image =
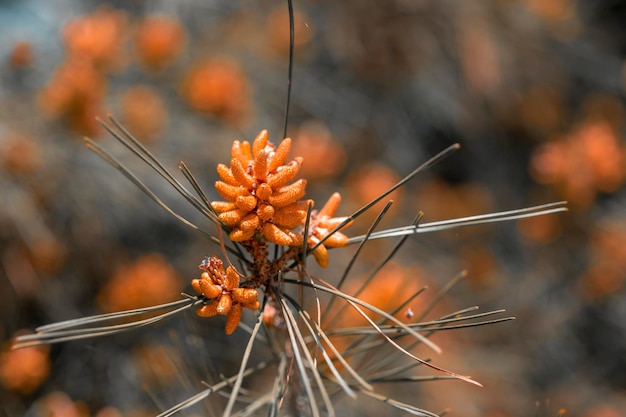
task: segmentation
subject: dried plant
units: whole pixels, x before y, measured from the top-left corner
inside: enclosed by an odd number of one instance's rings
[[[277,145],[272,144],[265,129],[251,142],[233,141],[230,164],[218,164],[215,188],[224,201],[211,201],[187,166],[181,162],[179,168],[193,192],[184,185],[114,118],[110,116],[108,122],[99,121],[107,131],[176,189],[179,194],[216,226],[211,233],[175,212],[126,166],[92,140],[86,138],[86,145],[124,175],[160,206],[185,225],[204,235],[221,253],[204,259],[199,266],[200,276],[190,281],[195,294],[183,294],[179,301],[155,306],[70,320],[37,328],[35,334],[17,337],[14,349],[115,334],[155,323],[192,308],[202,317],[226,316],[225,332],[230,335],[239,328],[250,335],[240,362],[239,371],[163,412],[158,416],[170,416],[220,392],[229,398],[221,415],[251,415],[260,410],[273,417],[286,408],[290,413],[317,416],[324,414],[334,416],[334,397],[342,393],[354,398],[361,394],[413,415],[430,416],[440,415],[388,397],[376,391],[377,384],[452,378],[478,385],[472,378],[449,371],[414,353],[416,347],[424,345],[436,353],[442,350],[428,337],[439,331],[490,324],[513,319],[501,316],[503,310],[480,312],[471,307],[434,318],[428,318],[434,307],[465,274],[461,273],[453,279],[420,311],[399,317],[409,303],[424,291],[419,290],[399,299],[391,310],[385,311],[359,298],[360,293],[393,257],[411,235],[549,214],[565,211],[564,202],[422,224],[420,212],[411,224],[398,228],[377,230],[392,203],[388,202],[364,235],[350,237],[345,230],[376,204],[419,174],[457,150],[460,146],[452,145],[425,162],[386,191],[350,215],[339,216],[341,195],[335,192],[318,211],[312,199],[305,199],[307,179],[296,179],[304,158],[296,157],[287,163],[292,140],[285,138]],[[397,238],[396,244],[355,292],[344,291],[345,285],[364,245],[373,240]],[[322,267],[327,267],[332,250],[349,245],[358,246],[340,279],[326,279],[312,274],[307,266],[309,255]],[[242,388],[245,378],[254,373],[274,371],[274,384],[264,392],[253,394]],[[339,326],[339,318],[348,308],[362,318],[363,326]],[[272,353],[264,360],[255,362],[251,356],[261,344]],[[411,375],[410,370],[419,365],[438,371],[432,376]],[[250,328],[242,319],[244,308],[255,312],[256,320]],[[293,12],[289,1],[291,32],[290,59],[293,55]],[[285,135],[288,116],[286,110]]]

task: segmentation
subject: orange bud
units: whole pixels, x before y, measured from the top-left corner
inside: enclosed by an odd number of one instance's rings
[[[266,147],[268,140],[268,131],[264,129],[264,130],[260,131],[259,133],[254,140],[252,146],[252,154],[256,161],[257,154]]]
[[[271,205],[262,203],[258,207],[256,212],[259,218],[264,221],[268,221],[272,219],[274,215],[275,211],[273,207]]]
[[[232,174],[237,183],[242,186],[250,190],[254,189],[256,186],[256,180],[250,175],[246,172],[244,167],[241,163],[237,158],[231,158],[231,168]]]
[[[218,306],[217,300],[215,300],[203,306],[202,306],[196,310],[196,314],[201,317],[210,317],[214,316],[218,314],[217,310],[217,306]]]
[[[217,305],[216,310],[218,314],[225,315],[229,312],[232,306],[232,299],[230,295],[228,294],[222,294],[217,301]]]
[[[337,192],[332,194],[318,214],[319,218],[324,216],[329,217],[333,217],[337,210],[341,202],[341,195]]]
[[[238,304],[232,306],[227,314],[225,328],[225,333],[228,335],[232,334],[236,329],[241,319],[242,313],[242,306]]]
[[[205,296],[206,298],[213,299],[218,297],[222,292],[222,288],[218,285],[211,283],[207,280],[201,280],[200,284],[201,294]]]
[[[287,186],[281,188],[269,198],[270,204],[276,208],[284,207],[295,202],[301,198],[305,195],[305,190],[307,182],[303,179],[301,179]]]
[[[226,271],[226,279],[224,283],[224,287],[229,291],[231,291],[239,286],[239,275],[235,269],[231,266],[229,266]]]
[[[321,267],[326,268],[328,265],[329,261],[328,252],[324,244],[318,246],[310,253],[312,253],[316,261]]]
[[[191,283],[193,289],[199,294],[203,293],[202,292],[200,285],[201,280],[199,279],[193,279]]]
[[[294,240],[290,234],[271,223],[265,223],[262,228],[262,232],[267,241],[280,245],[289,246],[293,245]]]
[[[238,196],[243,195],[249,195],[249,191],[245,188],[240,186],[236,186],[230,185],[222,181],[215,181],[215,187],[218,193],[224,198],[228,200],[234,201]]]
[[[217,213],[224,213],[222,212],[230,211],[236,208],[237,208],[236,204],[231,202],[218,201],[214,201],[210,203],[212,207]]]
[[[235,186],[239,185],[238,181],[235,178],[233,174],[231,169],[225,165],[220,163],[217,167],[217,171],[219,176],[221,180],[230,185]]]
[[[219,214],[218,217],[221,222],[227,226],[232,227],[238,226],[243,217],[248,214],[248,211],[240,209],[236,209],[230,211]]]
[[[252,159],[252,155],[250,151],[250,145],[248,141],[241,142],[236,140],[233,143],[231,150],[231,157],[238,159],[243,167],[247,167],[249,163]]]
[[[260,224],[260,220],[257,214],[253,213],[251,213],[242,218],[241,222],[239,224],[239,228],[244,231],[252,230],[256,230],[259,226]]]
[[[261,183],[263,184],[260,184],[256,191],[256,196],[260,199],[266,201],[268,201],[273,192],[271,187],[270,185],[266,183]]]
[[[348,218],[347,216],[345,217],[336,217],[320,219],[318,223],[318,227],[328,229],[333,229],[336,227]],[[346,228],[350,227],[353,223],[353,221],[351,221],[341,228]]]
[[[253,303],[258,300],[258,290],[251,288],[234,288],[231,294],[234,300],[245,305],[246,306]]]
[[[268,153],[266,149],[261,149],[255,154],[255,158],[254,162],[253,171],[254,176],[257,180],[264,181],[266,180],[268,172]]]
[[[252,239],[256,233],[256,229],[245,230],[245,231],[241,229],[234,229],[229,233],[229,237],[231,241],[236,242],[240,242]]]
[[[291,146],[291,138],[284,138],[281,142],[271,157],[269,162],[268,171],[271,172],[275,171],[278,167],[284,164],[287,159]]]
[[[277,225],[289,229],[293,229],[302,224],[303,221],[306,216],[306,211],[300,210],[285,210],[285,207],[276,211],[274,217],[273,222]],[[291,205],[286,207],[291,207]]]
[[[248,211],[248,212],[254,209],[257,203],[257,198],[251,195],[247,195],[245,196],[238,196],[235,202],[236,206],[241,209],[244,210]]]
[[[260,303],[258,299],[256,300],[255,300],[250,303],[246,304],[242,304],[243,307],[253,310],[258,310],[260,307]]]
[[[273,173],[268,175],[267,182],[273,189],[279,188],[285,185],[295,177],[299,171],[301,164],[302,158],[297,158],[288,165],[279,167],[277,171]]]
[[[346,245],[348,240],[347,236],[340,232],[335,232],[334,234],[330,236],[327,240],[324,241],[324,245],[330,248],[341,247]]]

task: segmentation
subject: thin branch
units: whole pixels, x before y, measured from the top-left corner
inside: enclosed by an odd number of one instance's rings
[[[299,345],[305,344],[301,334],[296,325],[296,321],[284,299],[277,293],[276,294],[285,320],[285,324],[289,335],[289,340],[291,344],[295,361],[298,367],[301,380],[310,403],[310,409],[314,417],[320,417],[319,410],[306,369],[302,356],[303,352],[307,357],[309,363],[314,375],[319,379],[319,375],[314,367],[313,360],[308,354],[308,350],[299,348]],[[329,413],[334,410],[330,404]],[[323,390],[323,385],[319,384],[320,390]]]
[[[367,238],[374,230],[378,225],[389,209],[393,203],[393,201],[389,201],[381,211],[368,230],[365,237],[359,245],[356,251],[351,258],[342,275],[335,287],[339,290],[342,286],[344,282],[347,277],[360,253],[368,239]],[[326,312],[330,311],[332,306],[334,303],[335,298],[331,298],[329,302],[326,306],[324,311]],[[335,315],[335,319],[339,317],[339,315]]]
[[[552,203],[536,206],[513,210],[460,218],[426,223],[390,229],[372,234],[366,239],[377,239],[440,231],[448,230],[463,227],[481,225],[491,223],[506,221],[557,213],[569,211],[564,205],[568,202],[561,201]],[[348,244],[358,243],[366,237],[365,235],[352,237],[348,240]]]
[[[168,417],[188,408],[197,403],[209,397],[212,393],[217,392],[231,385],[240,375],[238,374],[213,385],[210,385],[209,388],[177,404],[165,411],[159,414],[157,417]],[[274,361],[264,361],[251,368],[246,369],[243,374],[243,378],[264,369]]]
[[[134,310],[113,314],[109,314],[78,319],[41,327],[36,334],[19,336],[16,340],[17,343],[13,345],[13,349],[17,349],[41,345],[51,344],[82,339],[110,335],[153,324],[165,318],[178,313],[203,302],[200,298],[195,300],[184,300],[159,306],[151,307],[152,311],[156,311],[165,309],[182,304],[182,306],[157,316],[128,323],[114,325],[85,328],[74,328],[87,324],[107,320],[112,320],[139,314],[138,310]]]
[[[287,132],[289,115],[291,94],[293,74],[294,50],[294,39],[295,35],[294,22],[294,12],[293,7],[292,0],[287,0],[289,19],[289,54],[288,71],[287,94],[285,108],[285,114],[283,134],[283,138],[287,138]]]
[[[256,324],[255,325],[250,336],[243,355],[241,361],[240,369],[231,392],[227,405],[223,413],[224,417],[230,416],[235,402],[242,384],[246,368],[250,357],[256,336],[263,323],[263,314],[259,312]]]
[[[313,250],[331,236],[352,221],[361,215],[370,208],[391,193],[409,181],[418,174],[444,159],[460,148],[460,144],[453,144],[428,160],[393,186],[359,209],[349,216],[342,222],[332,230],[310,250]]]
[[[370,273],[353,295],[356,297],[361,293],[387,263],[392,259],[407,240],[409,236],[402,236],[387,255]],[[344,304],[335,314],[333,318],[330,322],[327,327],[332,328],[342,315],[344,311],[348,308],[348,304]],[[418,224],[424,214],[420,212],[414,219],[413,224]],[[329,308],[325,308],[325,312],[327,312]]]
[[[374,392],[362,391],[365,395],[381,402],[389,405],[395,408],[409,413],[413,415],[424,417],[439,417],[438,415],[428,411],[412,406],[412,405],[400,402],[393,399]]]
[[[419,340],[439,352],[441,350],[435,344],[406,326],[406,325],[398,320],[394,317],[390,316],[385,312],[369,304],[334,289],[326,283],[322,286],[312,283],[290,280],[284,280],[284,282],[299,285],[307,285],[343,298],[348,302],[352,304],[356,311],[374,328],[378,328],[375,322],[370,319],[358,306],[364,307],[394,322],[414,336]],[[455,376],[459,379],[475,385],[482,386],[481,384],[473,380],[469,377],[457,374],[435,365],[429,363],[411,353],[381,331],[380,335],[387,340],[388,343],[407,356],[432,368],[449,375]]]

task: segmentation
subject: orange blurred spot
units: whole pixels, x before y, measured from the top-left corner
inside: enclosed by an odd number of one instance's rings
[[[205,114],[218,117],[229,123],[237,124],[243,121],[248,115],[250,111],[250,89],[245,75],[237,63],[230,59],[218,59],[206,60],[192,67],[184,78],[181,93],[192,108]]]
[[[377,163],[370,163],[358,169],[349,176],[348,180],[347,195],[351,203],[360,207],[373,200],[396,184],[400,178],[393,169],[385,165]],[[393,200],[394,204],[390,210],[391,213],[401,206],[401,202],[403,198],[403,190],[400,188],[391,193],[372,208],[365,213],[366,218],[371,220],[377,216],[382,208],[389,200]]]
[[[345,166],[347,158],[346,152],[343,146],[339,142],[335,141],[327,128],[323,123],[315,121],[310,121],[302,124],[298,127],[297,131],[293,137],[292,154],[298,156],[304,156],[305,160],[300,171],[302,177],[309,179],[320,178],[330,178],[340,173]]]
[[[11,350],[9,345],[5,346],[0,354],[0,380],[3,386],[10,391],[14,391],[22,395],[27,395],[35,391],[48,376],[50,371],[49,346],[40,346],[15,350]]]
[[[64,119],[74,129],[86,135],[93,135],[99,127],[94,117],[100,113],[101,101],[106,90],[106,80],[102,73],[96,70],[90,61],[75,58],[66,61],[56,69],[49,82],[40,93],[38,99],[40,105],[44,111],[54,118]]]
[[[601,404],[588,411],[584,415],[584,417],[623,417],[623,413],[613,406],[608,404]]]
[[[449,184],[439,179],[431,179],[419,185],[416,195],[416,207],[424,212],[424,222],[458,218],[463,217],[488,213],[493,211],[493,204],[492,197],[488,189],[476,184],[471,183],[467,183],[456,185]],[[460,233],[469,234],[480,233],[480,228],[472,228],[454,230],[453,232],[456,236]]]
[[[572,17],[575,11],[571,0],[525,0],[528,8],[534,13],[545,20],[552,21],[556,21],[566,19]]]
[[[583,274],[582,279],[583,289],[587,295],[595,298],[608,296],[616,292],[623,286],[626,279],[626,221],[621,220],[606,220],[599,224],[593,232],[590,241],[591,245],[590,264],[590,268]]]
[[[69,396],[62,392],[57,391],[49,394],[37,401],[36,408],[38,412],[36,415],[40,416],[53,417],[61,416],[66,417],[88,417],[90,414],[88,409],[85,404],[73,402]]]
[[[513,117],[518,118],[522,121],[525,127],[533,131],[548,133],[554,132],[561,128],[565,115],[565,110],[561,93],[557,89],[542,87],[533,87],[522,96]]]
[[[40,149],[30,136],[23,134],[11,134],[3,144],[0,158],[2,166],[6,171],[16,175],[27,174],[35,172],[41,166],[41,158]]]
[[[178,351],[167,346],[161,345],[155,346],[146,346],[137,348],[133,350],[133,357],[142,381],[150,381],[156,383],[163,383],[171,380],[179,374],[179,366],[183,361]]]
[[[127,23],[126,14],[105,6],[97,9],[91,14],[73,19],[66,24],[63,29],[63,37],[67,52],[69,57],[76,57],[90,61],[99,69],[108,69],[120,64],[120,61]]]
[[[13,47],[13,48],[9,54],[9,63],[11,67],[16,68],[21,68],[30,67],[32,64],[34,55],[32,45],[28,42],[17,42]]]
[[[547,216],[538,216],[521,219],[517,223],[519,231],[525,238],[534,243],[539,244],[546,244],[554,241],[562,234],[562,225],[559,217],[557,216],[545,215]]]
[[[171,17],[163,15],[154,15],[146,18],[140,25],[135,36],[135,45],[138,55],[138,59],[144,67],[150,70],[158,70],[163,68],[170,64],[182,51],[185,43],[186,34],[183,28],[178,21]]]
[[[43,238],[35,240],[33,243],[28,245],[29,256],[33,266],[38,272],[42,272],[48,274],[58,272],[67,260],[67,249],[61,241],[51,235]]]
[[[124,416],[120,411],[113,407],[105,407],[101,409],[95,414],[95,417],[124,417]]]
[[[161,132],[167,122],[168,114],[165,102],[154,90],[149,87],[140,85],[132,87],[124,91],[120,98],[122,113],[122,119],[127,129],[138,138],[143,141],[150,141]]]
[[[285,54],[289,52],[290,32],[288,9],[282,6],[275,9],[267,18],[266,26],[271,47],[277,52]],[[314,29],[305,15],[298,10],[294,10],[294,50],[296,51],[309,43],[314,33]]]
[[[566,150],[562,144],[557,142],[551,142],[543,145],[536,149],[531,160],[531,173],[536,181],[545,184],[551,184],[560,180],[567,174],[568,164]]]
[[[624,145],[616,135],[615,131],[607,121],[601,119],[591,118],[578,125],[570,134],[543,145],[536,149],[531,159],[530,170],[531,174],[538,182],[552,185],[562,194],[564,198],[579,206],[586,207],[592,202],[598,192],[610,193],[616,190],[623,184],[626,177],[626,151]]]
[[[487,30],[485,22],[476,21],[475,24],[467,24],[461,26],[458,40],[461,63],[465,80],[471,91],[477,94],[488,95],[496,90],[501,80],[501,71],[498,59],[497,50],[491,35]]]
[[[415,268],[407,268],[395,263],[391,262],[372,279],[358,295],[358,299],[388,312],[399,306],[423,286],[419,281],[420,271]],[[357,325],[358,326],[367,325],[365,319],[353,307],[348,307],[342,315],[338,328]],[[405,313],[410,306],[413,311],[420,311],[417,307],[423,303],[422,299],[414,300],[397,313],[395,317],[404,322],[412,321]],[[363,283],[362,279],[351,280],[344,290],[347,294],[355,295]],[[361,308],[367,316],[377,321],[381,316],[364,308]]]
[[[148,254],[138,259],[129,265],[119,268],[110,280],[102,289],[98,295],[97,302],[106,312],[112,312],[150,306],[177,300],[181,290],[181,281],[179,277],[167,262],[160,255]]]
[[[472,285],[479,288],[488,288],[496,283],[498,270],[496,260],[491,250],[485,245],[477,244],[465,245],[461,251],[461,263],[468,272],[467,278]]]

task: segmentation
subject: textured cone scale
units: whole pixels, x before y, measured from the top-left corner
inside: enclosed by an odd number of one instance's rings
[[[217,308],[218,304],[216,300],[215,300],[197,309],[196,314],[201,317],[212,317],[217,315],[218,313]]]
[[[239,275],[235,269],[231,266],[229,266],[226,271],[226,277],[224,281],[224,286],[226,290],[231,291],[239,286]]]
[[[246,188],[239,186],[230,185],[222,181],[216,181],[215,186],[216,189],[221,196],[226,199],[232,201],[236,200],[237,197],[243,195],[248,195],[249,191]]]
[[[348,239],[346,235],[345,235],[340,232],[335,232],[334,234],[327,238],[325,242],[323,243],[328,247],[334,248],[337,247],[341,247],[346,245]]]
[[[262,148],[255,156],[253,169],[253,173],[257,181],[263,181],[263,182],[267,179],[268,169],[268,152]]]
[[[264,223],[262,230],[263,235],[267,241],[280,245],[291,246],[294,242],[293,238],[285,231],[281,229],[275,225],[271,223]]]
[[[241,221],[249,212],[238,208],[233,210],[219,214],[218,219],[224,224],[230,227],[234,227],[238,225]]]
[[[233,186],[238,186],[239,184],[237,180],[233,174],[232,170],[225,165],[220,163],[217,167],[218,174],[221,180],[227,184]]]
[[[246,230],[240,229],[234,229],[229,233],[229,237],[232,241],[237,242],[241,242],[252,239],[256,233],[255,229]]]
[[[226,317],[225,332],[228,335],[232,334],[236,329],[241,319],[242,313],[242,307],[239,303],[231,307]]]
[[[211,201],[211,206],[218,214],[221,213],[228,211],[234,210],[238,206],[234,203],[230,202],[217,201],[213,201],[212,203]]]
[[[192,287],[197,293],[201,294],[202,292],[200,285],[201,279],[193,279],[191,283]]]
[[[250,144],[247,142],[234,141],[231,150],[231,154],[232,158],[238,159],[243,166],[247,166],[252,159],[252,155],[250,149]]]
[[[263,201],[268,201],[271,196],[273,192],[273,191],[270,185],[266,183],[263,183],[257,188],[256,193],[257,198],[258,198]]]
[[[233,178],[235,179],[237,184],[249,190],[256,188],[257,182],[255,177],[247,173],[245,169],[237,158],[233,158],[231,161],[231,170]]]
[[[264,129],[264,130],[260,131],[258,135],[255,138],[252,145],[252,154],[255,158],[257,154],[266,147],[269,137],[268,131]]]
[[[274,193],[269,197],[269,203],[276,208],[284,207],[290,204],[294,203],[305,195],[306,180],[301,179],[296,182],[287,186],[282,187]]]
[[[258,300],[258,293],[256,289],[250,288],[235,288],[232,292],[232,296],[234,300],[243,304],[247,305],[253,303]]]
[[[320,266],[325,267],[328,265],[328,254],[326,249],[344,246],[348,243],[348,237],[339,231],[334,232],[332,235],[328,236],[330,231],[347,219],[346,217],[333,217],[338,209],[341,201],[341,197],[339,193],[333,193],[319,212],[313,211],[311,215],[311,228],[308,240],[308,245],[312,247],[325,238],[324,243],[318,246],[313,252],[314,257]],[[352,222],[348,222],[343,228],[350,226]]]
[[[257,214],[261,220],[266,221],[268,221],[272,219],[275,213],[274,207],[268,204],[262,203],[258,206],[257,210]]]
[[[259,227],[260,223],[260,219],[257,214],[253,213],[250,213],[247,215],[240,221],[239,226],[241,230],[246,231],[255,230]]]
[[[248,195],[244,196],[238,196],[235,203],[237,207],[248,212],[252,211],[256,206],[257,204],[257,198],[251,195]]]
[[[201,280],[200,283],[201,294],[210,299],[212,299],[216,298],[221,295],[222,291],[221,287],[212,283],[208,282],[208,280]]]
[[[273,173],[268,176],[267,183],[274,189],[279,188],[285,185],[290,181],[298,174],[301,164],[302,158],[298,158],[288,165],[280,168],[283,168]]]
[[[291,138],[284,138],[281,142],[275,151],[269,163],[269,167],[268,168],[270,172],[276,171],[280,166],[284,164],[287,159],[291,146]],[[300,157],[300,162],[302,162]],[[296,158],[297,161],[299,158]]]
[[[222,295],[217,301],[217,305],[216,310],[218,314],[225,315],[229,312],[232,306],[232,299],[230,295],[226,294],[222,294]]]
[[[316,261],[321,267],[325,268],[328,266],[329,260],[328,256],[328,252],[325,246],[324,245],[320,245],[312,251],[312,253]]]

